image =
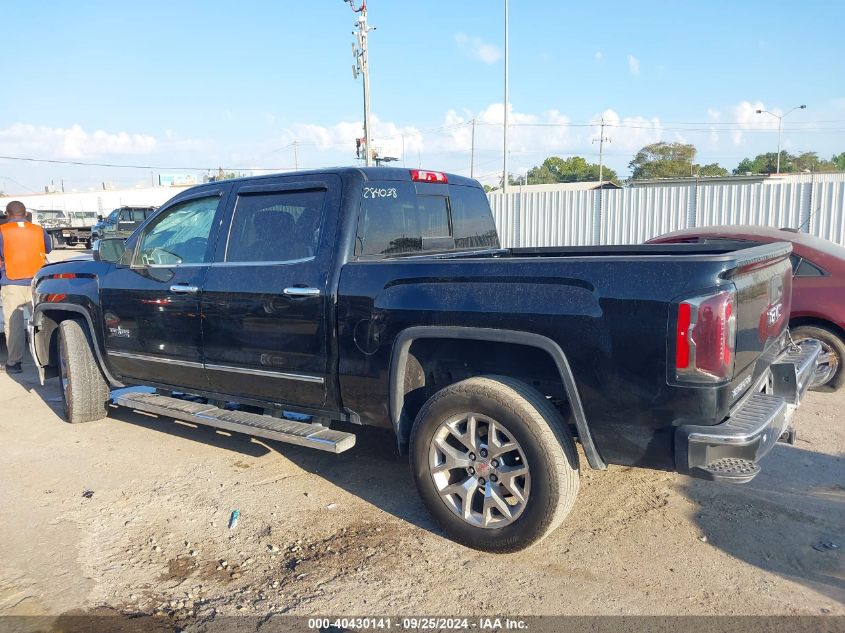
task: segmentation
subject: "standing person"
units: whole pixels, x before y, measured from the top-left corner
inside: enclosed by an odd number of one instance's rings
[[[26,342],[24,310],[32,307],[32,293],[30,285],[33,277],[46,260],[46,254],[52,250],[49,237],[44,229],[27,221],[25,205],[18,201],[12,201],[6,207],[7,223],[0,225],[0,293],[6,324],[5,328],[8,356],[5,368],[6,373],[20,373],[22,360]]]

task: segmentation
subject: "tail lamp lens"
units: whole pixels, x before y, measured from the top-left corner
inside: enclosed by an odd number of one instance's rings
[[[711,295],[697,297],[681,302],[678,307],[676,331],[675,359],[676,379],[680,381],[706,383],[719,382],[732,378],[736,340],[736,296],[734,291],[724,291]]]

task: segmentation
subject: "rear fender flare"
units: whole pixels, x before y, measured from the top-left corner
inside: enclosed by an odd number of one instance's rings
[[[574,416],[579,438],[590,466],[595,469],[606,469],[606,465],[597,451],[591,435],[572,371],[564,352],[557,343],[547,337],[534,333],[495,329],[440,326],[417,326],[405,329],[398,335],[393,345],[390,364],[389,413],[401,449],[407,443],[413,421],[404,410],[404,390],[405,370],[411,345],[415,340],[428,338],[478,340],[522,345],[539,348],[551,356],[556,365],[565,389]]]

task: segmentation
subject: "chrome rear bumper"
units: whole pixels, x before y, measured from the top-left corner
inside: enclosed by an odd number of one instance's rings
[[[781,354],[770,367],[770,372],[757,385],[767,387],[766,391],[753,392],[739,403],[723,423],[711,426],[683,425],[675,431],[676,467],[678,471],[702,478],[739,483],[750,481],[760,470],[756,462],[767,453],[787,430],[789,421],[811,383],[821,349],[817,341],[807,340],[800,347],[789,349]]]

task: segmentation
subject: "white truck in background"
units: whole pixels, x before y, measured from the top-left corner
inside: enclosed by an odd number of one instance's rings
[[[92,227],[98,220],[96,212],[67,212],[60,210],[51,209],[39,210],[34,208],[31,212],[33,222],[40,225],[47,231],[54,249],[80,245],[90,248],[92,244]]]

